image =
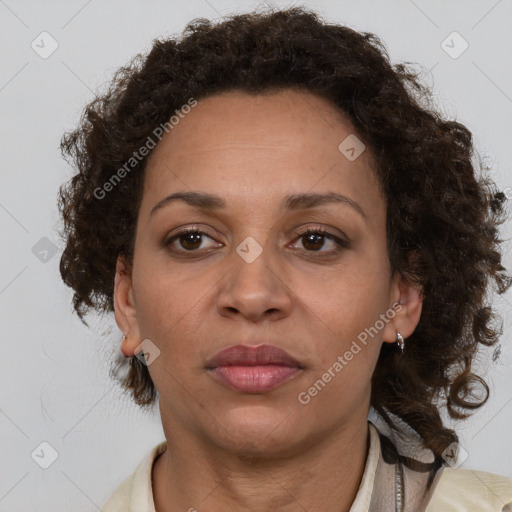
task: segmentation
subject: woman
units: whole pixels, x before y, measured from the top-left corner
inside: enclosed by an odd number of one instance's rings
[[[124,385],[141,407],[158,402],[166,440],[155,447],[102,507],[103,512],[248,511],[504,511],[512,508],[512,479],[457,468],[458,437],[440,418],[444,406],[452,418],[463,419],[488,399],[488,385],[470,369],[478,347],[497,343],[499,335],[490,325],[496,314],[483,300],[491,278],[503,294],[512,283],[501,263],[499,231],[505,197],[488,177],[477,179],[471,134],[462,124],[444,119],[424,103],[430,94],[409,68],[391,65],[378,37],[323,22],[314,12],[296,8],[234,16],[217,25],[201,19],[188,24],[182,38],[156,41],[150,53],[117,72],[109,91],[89,105],[79,128],[63,137],[62,152],[74,160],[78,173],[59,193],[66,243],[60,266],[63,281],[74,289],[74,308],[82,320],[90,308],[113,313],[123,336],[121,351],[131,364]]]

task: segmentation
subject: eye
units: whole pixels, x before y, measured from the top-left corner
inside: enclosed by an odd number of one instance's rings
[[[310,228],[296,233],[298,239],[302,239],[304,249],[308,252],[320,252],[330,254],[337,253],[343,248],[348,248],[350,243],[333,234],[321,227]],[[204,238],[214,240],[208,234],[195,227],[189,227],[183,229],[164,242],[165,247],[171,247],[173,252],[186,253],[200,252],[209,249],[203,245]],[[324,248],[326,238],[335,248],[322,251],[318,249]],[[211,248],[223,246],[221,243],[210,247]]]
[[[320,227],[313,228],[309,228],[303,231],[297,233],[299,240],[303,240],[303,247],[309,252],[314,252],[335,253],[341,250],[340,248],[348,248],[349,246],[348,242],[331,233],[324,228]],[[324,247],[325,239],[328,239],[334,247],[334,249],[322,251],[317,250]]]
[[[194,252],[198,249],[205,249],[202,247],[202,238],[205,237],[214,240],[204,232],[196,228],[185,228],[167,240],[164,244],[166,246],[172,246],[175,251],[180,252]],[[181,249],[176,248],[176,245],[180,245]]]

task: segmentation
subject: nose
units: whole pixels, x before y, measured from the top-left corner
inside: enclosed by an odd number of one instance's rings
[[[286,272],[271,255],[270,249],[264,249],[253,261],[245,259],[234,251],[232,256],[233,260],[228,263],[231,267],[222,283],[217,299],[218,312],[222,316],[242,317],[252,322],[259,322],[268,319],[277,320],[290,314],[292,302],[292,291],[286,283]]]

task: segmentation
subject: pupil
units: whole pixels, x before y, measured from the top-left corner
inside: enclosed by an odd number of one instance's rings
[[[201,234],[197,233],[188,233],[184,235],[181,237],[185,239],[185,243],[184,244],[182,239],[182,246],[186,249],[193,249],[198,247],[190,247],[187,245],[192,238],[191,244],[192,242],[192,245],[199,243],[200,246],[200,242]],[[194,242],[193,238],[195,237],[197,238]],[[188,236],[188,241],[187,239]]]
[[[313,248],[317,249],[321,248],[323,244],[322,241],[323,235],[319,234],[310,234],[306,236],[307,243],[306,241],[306,247],[311,241],[314,246]]]

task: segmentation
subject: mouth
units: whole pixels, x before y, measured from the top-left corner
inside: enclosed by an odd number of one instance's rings
[[[285,351],[273,345],[260,345],[255,347],[246,345],[235,345],[227,348],[217,353],[214,357],[207,361],[206,368],[209,374],[219,382],[236,391],[246,393],[261,393],[270,391],[285,383],[295,376],[303,371],[303,366]]]

